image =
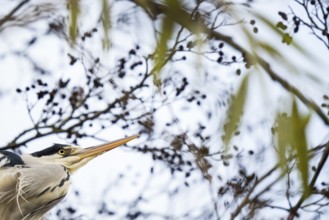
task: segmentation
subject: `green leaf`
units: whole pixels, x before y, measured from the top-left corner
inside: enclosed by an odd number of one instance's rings
[[[286,157],[290,146],[289,145],[290,139],[289,141],[290,130],[291,132],[290,124],[291,126],[289,119],[285,116],[281,114],[277,114],[276,120],[277,124],[277,128],[278,148],[279,166],[285,174],[288,168],[288,166],[287,168],[288,162]]]
[[[287,26],[283,24],[284,23],[280,21],[280,23],[279,21],[276,25],[277,28],[283,29],[281,30],[286,30],[287,28]]]
[[[293,107],[291,119],[292,119],[292,123],[293,127],[291,135],[291,145],[292,149],[296,152],[297,158],[297,164],[300,175],[302,180],[303,186],[304,191],[306,196],[309,196],[311,192],[308,186],[308,180],[309,176],[308,167],[308,163],[309,159],[307,149],[308,149],[307,145],[306,130],[310,117],[310,115],[303,117],[303,116],[299,114],[297,104],[295,100],[293,102]]]
[[[225,149],[228,149],[228,145],[236,129],[240,122],[240,117],[242,116],[244,107],[245,101],[247,97],[248,79],[248,74],[243,80],[238,91],[236,96],[235,97],[232,101],[228,111],[228,120],[224,127],[225,136],[224,136],[223,140],[225,147]]]
[[[70,12],[70,21],[69,30],[69,34],[72,44],[74,44],[76,40],[77,36],[78,29],[77,27],[77,23],[80,10],[79,1],[80,0],[69,0],[68,3],[69,8]]]
[[[168,49],[168,43],[173,35],[174,25],[178,17],[179,18],[185,20],[185,18],[187,14],[180,4],[180,1],[174,0],[166,0],[165,2],[168,8],[168,13],[164,15],[162,22],[162,26],[161,33],[159,37],[159,39],[156,50],[155,59],[155,64],[154,71],[152,71],[154,84],[159,87],[161,85],[160,74],[161,71],[163,67],[168,61],[172,55],[167,55]]]
[[[293,39],[290,35],[286,33],[286,34],[283,35],[282,39],[282,43],[287,43],[285,44],[290,45]]]
[[[167,45],[172,35],[174,24],[174,22],[171,17],[167,16],[165,16],[162,22],[162,29],[159,41],[156,50],[156,55],[155,66],[153,74],[154,80],[155,85],[159,86],[159,76],[162,68],[166,62],[165,63],[166,58],[166,54],[168,46]]]
[[[292,112],[290,117],[286,116],[278,115],[276,119],[277,123],[278,150],[279,164],[283,172],[286,173],[288,169],[288,162],[286,158],[288,152],[296,155],[297,167],[300,175],[303,188],[305,197],[310,196],[311,190],[308,185],[309,173],[308,166],[309,162],[307,141],[306,134],[306,130],[310,117],[310,113],[306,117],[299,113],[297,104],[294,98],[292,105]]]
[[[103,29],[104,34],[103,43],[103,48],[105,49],[109,49],[110,46],[109,31],[111,27],[110,12],[110,8],[108,2],[108,0],[102,0],[102,11],[101,18]]]

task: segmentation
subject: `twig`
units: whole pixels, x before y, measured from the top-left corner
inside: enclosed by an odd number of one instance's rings
[[[31,0],[24,0],[21,2],[6,15],[1,19],[0,20],[0,26],[1,26],[6,22],[12,19],[12,17],[19,9],[30,1]]]
[[[329,119],[325,113],[323,113],[320,107],[310,99],[306,97],[303,93],[290,83],[280,76],[271,68],[269,63],[261,57],[255,54],[250,53],[235,41],[234,41],[232,37],[223,34],[213,29],[208,28],[206,24],[203,23],[199,20],[196,22],[191,21],[190,17],[191,17],[190,13],[185,10],[181,9],[180,13],[173,13],[171,9],[166,5],[162,4],[158,4],[154,2],[148,2],[147,5],[144,1],[138,0],[134,0],[135,4],[139,5],[142,8],[147,11],[152,9],[156,9],[156,12],[165,14],[169,16],[177,23],[191,32],[191,33],[198,34],[201,32],[208,35],[210,39],[211,38],[225,42],[235,49],[239,51],[243,54],[249,59],[257,62],[273,80],[278,82],[282,87],[299,98],[302,102],[316,113],[322,120],[326,125],[329,125]]]

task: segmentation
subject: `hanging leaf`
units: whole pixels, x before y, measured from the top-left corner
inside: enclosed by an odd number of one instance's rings
[[[111,27],[110,12],[110,8],[108,2],[108,0],[102,0],[102,11],[101,18],[103,29],[104,34],[103,43],[103,48],[105,49],[109,49],[110,45],[109,32]]]
[[[228,145],[239,124],[241,116],[242,116],[245,102],[247,96],[248,80],[248,76],[249,75],[245,76],[235,97],[232,101],[228,111],[228,120],[224,127],[224,130],[225,134],[223,140],[225,147],[226,151],[228,149]]]
[[[288,168],[287,154],[290,147],[289,145],[290,139],[289,141],[291,129],[290,124],[291,126],[290,120],[286,115],[282,114],[277,114],[276,120],[277,124],[277,128],[276,133],[277,131],[278,145],[278,152],[279,166],[285,174]]]
[[[154,82],[155,85],[160,86],[160,81],[159,76],[162,68],[166,62],[165,63],[166,58],[166,54],[168,46],[167,45],[172,35],[173,30],[174,22],[171,18],[172,17],[165,16],[162,22],[162,28],[160,37],[156,50],[156,54],[155,67],[153,72]]]
[[[72,44],[74,44],[76,40],[77,36],[78,29],[77,26],[79,13],[80,11],[79,0],[69,0],[68,4],[70,12],[70,21],[69,30],[69,34]]]
[[[309,196],[311,192],[308,186],[308,180],[309,176],[308,167],[308,156],[307,147],[306,128],[308,124],[310,117],[310,115],[309,115],[305,117],[299,114],[297,104],[295,100],[293,102],[292,117],[291,115],[292,122],[291,122],[293,126],[291,138],[291,145],[292,149],[296,152],[297,158],[297,164],[300,175],[302,180],[303,186],[304,191],[306,196]]]
[[[310,115],[304,116],[299,113],[297,104],[294,98],[292,105],[292,112],[290,117],[286,116],[278,115],[276,119],[277,123],[278,150],[279,164],[283,172],[286,173],[288,168],[287,153],[291,153],[296,155],[297,166],[301,179],[305,196],[309,196],[311,192],[308,183],[309,176],[308,165],[309,157],[308,157],[306,132],[306,128],[310,119]]]
[[[162,22],[161,35],[160,33],[159,39],[156,50],[155,59],[155,67],[153,71],[152,72],[154,78],[154,84],[159,87],[161,83],[160,78],[160,73],[163,67],[171,56],[167,56],[168,46],[168,44],[173,34],[175,19],[186,14],[181,5],[180,6],[180,1],[174,0],[166,0],[165,2],[167,7],[168,13],[169,14],[164,15]]]

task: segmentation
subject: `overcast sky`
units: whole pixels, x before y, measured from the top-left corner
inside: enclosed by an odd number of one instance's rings
[[[192,209],[201,203],[207,204],[211,199],[207,191],[212,190],[207,183],[200,183],[198,189],[182,188],[180,197],[173,201],[169,200],[165,195],[157,194],[165,187],[174,189],[177,185],[168,171],[164,168],[164,164],[157,164],[154,171],[157,178],[149,179],[150,168],[153,162],[150,156],[134,152],[126,148],[118,148],[94,160],[76,173],[72,180],[72,190],[66,199],[76,204],[80,203],[84,205],[83,211],[88,219],[95,215],[100,198],[107,196],[110,202],[112,197],[125,203],[128,197],[137,197],[139,191],[146,188],[150,195],[154,194],[152,202],[145,204],[145,209],[162,213],[169,212],[179,214],[184,211]],[[16,88],[24,88],[30,84],[33,77],[28,63],[23,60],[9,54],[17,48],[22,48],[35,35],[34,30],[30,31],[15,28],[0,33],[0,54],[6,54],[0,61],[1,70],[0,75],[0,94],[11,94],[0,99],[0,110],[1,134],[0,145],[4,146],[23,129],[31,126],[31,122],[27,113],[26,102],[24,95],[15,93]],[[283,45],[261,24],[257,22],[260,31],[255,37],[268,40],[273,37],[273,44],[289,58],[288,63],[292,62],[295,66],[301,66],[316,78],[321,80],[320,85],[316,82],[305,85],[307,77],[301,75],[306,73],[292,73],[290,69],[285,66],[275,65],[275,69],[284,76],[292,79],[297,78],[295,85],[307,91],[308,95],[320,103],[323,92],[327,91],[329,78],[325,76],[328,67],[327,58],[328,51],[306,31],[296,35],[296,43],[303,47],[310,54],[302,55],[295,52],[291,46]],[[33,50],[28,51],[36,60],[55,72],[60,76],[69,76],[75,84],[84,84],[80,80],[84,70],[82,66],[76,65],[72,67],[66,65],[68,59],[62,59],[63,54],[73,51],[70,47],[54,37],[49,36],[40,38]],[[257,124],[270,113],[260,110],[269,106],[274,106],[279,102],[284,110],[285,99],[280,98],[284,92],[280,86],[271,84],[267,78],[256,74],[255,79],[260,83],[251,90],[254,100],[249,103],[248,111],[256,113],[248,119],[252,123]],[[113,65],[111,57],[121,53],[137,43],[142,45],[145,52],[153,50],[154,42],[148,42],[147,33],[152,27],[137,18],[136,23],[145,25],[142,32],[137,26],[134,30],[123,30],[119,32],[113,33],[114,50],[110,54],[104,53],[99,47],[99,52],[104,58],[109,60],[109,66]],[[275,21],[279,21],[278,10],[288,10],[288,6],[283,6],[289,1],[258,1],[255,5],[258,12]],[[315,116],[312,121],[309,131],[310,145],[316,145],[322,143],[328,139],[328,131],[321,121]],[[87,31],[96,19],[93,12],[100,7],[93,1],[89,0],[83,5],[82,10],[87,16],[84,20],[84,27]],[[67,143],[64,137],[52,136],[32,143],[27,150],[29,152],[49,146],[53,143]],[[110,141],[128,135],[132,135],[134,131],[127,133],[120,131],[113,130],[102,134],[103,138]],[[245,136],[236,140],[250,146],[266,140],[262,140],[262,131],[260,127],[255,139],[249,139]],[[80,142],[83,147],[91,146],[100,143],[95,140],[85,139]],[[113,16],[123,10],[129,10],[129,6],[121,5],[113,10]],[[267,92],[271,97],[268,101],[264,99],[263,87],[270,88]],[[227,27],[223,29],[226,33],[237,32],[236,28]],[[82,191],[79,199],[73,196],[75,190]],[[50,84],[55,83],[50,76],[43,79]],[[182,121],[191,119],[191,115],[181,115]],[[127,179],[123,180],[117,179],[118,174],[124,174]],[[234,79],[229,79],[222,84],[226,86],[230,85]],[[222,171],[222,175],[230,175],[230,168]],[[177,181],[183,181],[184,176],[176,176]],[[246,42],[245,38],[235,39],[239,42]],[[143,144],[143,140],[134,140],[135,142]],[[232,85],[232,89],[236,89],[237,85]],[[218,172],[215,167],[213,172]],[[115,186],[115,191],[110,189]],[[251,18],[251,14],[245,13]],[[194,85],[197,86],[197,78]],[[120,220],[120,215],[116,217]],[[4,7],[0,12],[4,11]],[[259,167],[255,166],[255,170]]]

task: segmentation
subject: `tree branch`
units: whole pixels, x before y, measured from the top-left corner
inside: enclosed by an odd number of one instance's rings
[[[2,18],[0,20],[0,27],[6,22],[10,20],[12,20],[14,14],[22,7],[30,1],[31,0],[24,0],[21,2],[15,7],[6,15]]]
[[[206,24],[199,20],[196,22],[191,21],[191,15],[185,10],[181,9],[180,13],[176,13],[178,9],[172,10],[166,5],[162,4],[158,4],[154,2],[150,2],[146,3],[140,0],[133,0],[136,4],[148,12],[153,9],[156,14],[162,13],[167,15],[171,17],[174,21],[188,30],[192,33],[196,34],[200,34],[200,32],[206,34],[211,38],[225,42],[233,48],[241,52],[245,57],[258,63],[273,80],[277,82],[286,90],[298,97],[302,102],[316,113],[326,125],[329,125],[329,120],[326,114],[322,112],[321,108],[313,101],[305,96],[302,92],[288,82],[278,74],[272,69],[267,61],[261,57],[253,54],[249,52],[236,42],[230,37],[212,29],[208,28]]]

